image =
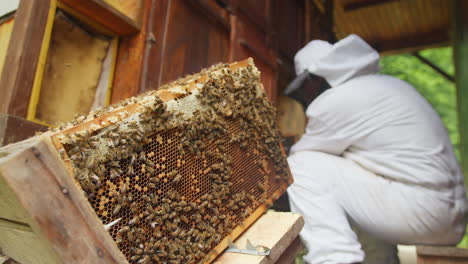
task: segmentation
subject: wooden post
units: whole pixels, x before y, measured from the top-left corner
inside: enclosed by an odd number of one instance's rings
[[[455,80],[457,95],[459,125],[460,141],[461,165],[462,169],[465,173],[466,176],[468,172],[468,122],[466,122],[468,117],[468,2],[461,0],[452,0],[453,33],[453,46],[454,54],[455,76]],[[465,179],[465,184],[468,183]]]
[[[9,45],[0,81],[1,86],[0,91],[0,113],[6,113],[22,117],[26,117],[30,97],[34,82],[37,67],[41,53],[46,30],[50,17],[55,9],[53,0],[36,1],[30,0],[25,0],[20,2],[16,15],[13,30],[10,41],[13,45]]]

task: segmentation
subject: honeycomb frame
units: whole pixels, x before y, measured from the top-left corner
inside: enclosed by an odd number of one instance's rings
[[[204,106],[186,104],[188,99],[193,101],[210,82],[215,82],[219,72],[249,71],[259,102],[263,103],[267,100],[260,81],[260,75],[252,60],[248,59],[237,63],[215,66],[199,74],[182,79],[141,96],[126,101],[105,111],[84,116],[57,130],[51,137],[54,144],[70,173],[87,198],[91,207],[104,225],[120,218],[119,222],[107,230],[130,263],[156,263],[163,260],[169,263],[209,263],[228,246],[228,240],[234,240],[265,212],[272,202],[280,196],[293,181],[285,160],[285,154],[279,142],[277,132],[273,126],[268,138],[262,140],[271,142],[258,144],[260,131],[254,132],[256,138],[250,140],[244,132],[252,129],[228,107],[214,114],[218,120],[206,118],[216,130],[208,131],[213,134],[224,131],[219,137],[197,139],[200,129],[193,133],[188,150],[180,146],[194,126],[188,121],[181,125],[177,122],[187,113],[191,114],[187,120],[193,119],[196,111]],[[112,146],[112,134],[116,125],[124,126],[129,129],[129,120],[145,111],[149,106],[158,108],[155,97],[159,98],[165,106],[165,111],[170,108],[173,119],[167,118],[163,127],[145,134],[145,141],[134,154],[118,160],[116,168],[104,167],[105,175],[97,175],[99,186],[91,181],[92,188],[87,188],[87,184],[78,175],[71,147],[75,140],[93,135],[105,136]],[[280,152],[273,158],[267,157],[268,147],[278,145]],[[230,183],[228,194],[220,198],[215,195],[223,191],[226,183]],[[284,176],[278,177],[278,164],[282,165]],[[222,92],[216,99],[220,100],[230,95]],[[229,137],[230,141],[216,142],[221,138]],[[194,256],[189,259],[181,259],[179,255]],[[200,249],[189,249],[186,245],[194,245]],[[224,104],[214,102],[218,110]],[[136,247],[130,240],[130,235],[133,241],[138,240]],[[123,167],[126,172],[115,172]],[[133,234],[123,229],[132,229]],[[97,145],[104,143],[100,140]],[[122,194],[125,198],[122,203]]]

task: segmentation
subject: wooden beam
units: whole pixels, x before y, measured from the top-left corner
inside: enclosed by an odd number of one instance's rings
[[[40,1],[28,0],[21,1],[16,14],[13,30],[10,41],[13,45],[9,45],[5,61],[0,80],[0,113],[6,113],[22,117],[26,117],[30,97],[35,78],[36,71],[38,64],[49,18],[54,13],[55,7],[53,6],[54,0],[44,0]]]
[[[94,21],[100,24],[111,31],[120,36],[130,35],[131,34],[136,33],[140,30],[140,26],[133,20],[115,8],[111,5],[102,0],[88,0],[84,1],[80,0],[59,0],[63,3],[78,13],[86,17],[92,21]]]
[[[343,5],[343,8],[344,12],[354,11],[359,9],[366,8],[376,7],[376,6],[388,3],[399,1],[400,0],[361,0],[357,2],[349,2]]]
[[[455,80],[453,76],[449,74],[438,66],[433,63],[429,60],[425,58],[418,52],[413,52],[412,55],[414,56],[423,63],[425,64],[434,70],[438,73],[443,77],[448,80],[452,82],[456,81]]]
[[[452,0],[452,21],[454,30],[453,35],[453,44],[455,72],[455,80],[457,96],[460,141],[459,145],[461,157],[461,167],[465,174],[465,185],[468,186],[468,182],[466,178],[468,175],[468,131],[468,75],[466,74],[468,71],[468,1],[460,0]]]
[[[463,258],[468,261],[468,249],[466,248],[458,248],[454,246],[453,247],[447,246],[417,246],[416,249],[417,255],[420,256],[424,255],[425,256],[437,256],[441,257],[441,256],[457,258]]]
[[[443,28],[436,29],[430,32],[411,35],[405,36],[400,36],[396,38],[390,39],[381,39],[367,40],[369,44],[380,52],[402,51],[406,52],[410,52],[420,50],[430,46],[439,45],[443,44],[448,43],[449,39],[449,30],[445,27],[441,27]]]

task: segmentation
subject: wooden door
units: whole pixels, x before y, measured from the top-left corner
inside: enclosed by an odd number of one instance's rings
[[[196,1],[180,0],[173,0],[171,1],[160,1],[156,8],[155,14],[156,18],[152,26],[152,33],[156,37],[154,46],[150,52],[148,62],[148,71],[146,83],[147,89],[155,89],[160,86],[185,75],[199,72],[203,68],[210,66],[219,62],[227,62],[229,58],[229,39],[230,29],[227,11],[223,9],[212,0],[200,0]]]
[[[271,102],[275,103],[277,96],[276,84],[277,76],[276,72],[277,68],[276,61],[276,54],[274,50],[268,47],[265,41],[265,35],[256,27],[248,21],[243,21],[236,16],[231,16],[231,24],[232,28],[231,39],[231,47],[230,60],[232,61],[241,60],[250,57],[254,59],[255,64],[261,72],[261,77],[263,85],[267,95]]]

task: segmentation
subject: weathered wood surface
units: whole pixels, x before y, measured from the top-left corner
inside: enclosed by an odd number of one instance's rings
[[[14,23],[14,15],[10,15],[9,17],[4,20],[2,18],[0,21],[0,76],[3,69],[7,52]]]
[[[271,264],[276,262],[297,237],[304,224],[303,217],[297,214],[290,213],[269,211],[269,212],[261,217],[235,241],[235,245],[241,248],[245,248],[247,238],[251,241],[253,245],[262,245],[270,248],[271,252],[269,256],[258,256],[227,252],[224,253],[217,258],[214,263],[217,264],[235,264],[239,263],[248,264]]]
[[[142,84],[142,80],[144,80],[143,73],[145,67],[145,63],[147,55],[146,49],[150,46],[154,44],[149,34],[148,36],[148,25],[150,22],[150,15],[154,10],[155,0],[145,0],[143,3],[141,23],[141,30],[136,34],[120,38],[112,90],[111,103],[116,103],[124,99],[137,95],[143,89]]]
[[[103,0],[108,3],[135,22],[139,26],[141,22],[141,14],[144,0],[124,0],[126,1],[118,0]]]
[[[61,261],[50,261],[46,263],[127,263],[126,259],[118,249],[111,237],[105,230],[91,207],[69,174],[50,141],[48,133],[16,144],[6,146],[0,150],[3,154],[0,160],[1,189],[10,189],[9,194],[16,196],[8,204],[3,202],[0,206],[6,206],[10,209],[0,208],[0,218],[13,222],[17,221],[22,226],[29,226],[36,236],[18,230],[9,241],[2,238],[2,243],[10,244],[14,239],[22,239],[25,243],[9,247],[7,252],[4,248],[4,253],[14,259],[30,257],[25,246],[37,237],[40,241],[42,246],[47,249],[49,258]],[[36,263],[32,258],[22,264]],[[12,229],[8,228],[10,234]]]
[[[93,33],[88,32],[84,27],[70,19],[67,15],[62,12],[57,12],[54,21],[51,37],[50,46],[43,75],[41,87],[37,100],[34,118],[51,125],[55,125],[61,122],[72,120],[77,113],[89,113],[93,104],[100,79],[104,74],[104,60],[108,55],[113,56],[113,54],[109,54],[112,39]],[[107,89],[107,82],[104,87]]]
[[[26,0],[21,1],[15,16],[15,21],[12,34],[10,40],[11,43],[15,43],[15,45],[9,45],[5,61],[6,68],[4,66],[0,79],[1,86],[0,107],[0,113],[6,113],[22,117],[26,117],[30,97],[35,77],[36,69],[38,64],[46,28],[48,21],[52,0],[32,1],[34,0]]]
[[[304,246],[299,236],[297,236],[289,246],[283,253],[280,258],[275,262],[278,264],[293,264],[297,256],[304,248]]]
[[[459,258],[465,258],[468,262],[468,249],[464,248],[460,248],[447,246],[417,246],[416,250],[418,255],[421,256],[441,256]]]
[[[44,132],[48,130],[46,126],[18,117],[6,114],[0,114],[0,147],[8,144],[15,143],[28,138],[34,136],[36,132]]]
[[[114,6],[104,1],[100,0],[89,0],[85,1],[77,0],[60,0],[65,4],[72,9],[92,21],[95,21],[116,34],[122,36],[131,34],[136,33],[140,30],[140,27],[136,20],[133,19],[123,13]]]
[[[417,254],[417,264],[450,264],[455,263],[464,264],[468,264],[468,249],[464,248],[451,247],[447,246],[417,246],[416,250]]]
[[[29,226],[16,223],[0,219],[0,237],[2,238],[0,241],[0,247],[4,253],[14,257],[15,260],[22,264],[46,264],[61,263],[56,255],[47,244],[43,243],[39,237],[35,234]]]

